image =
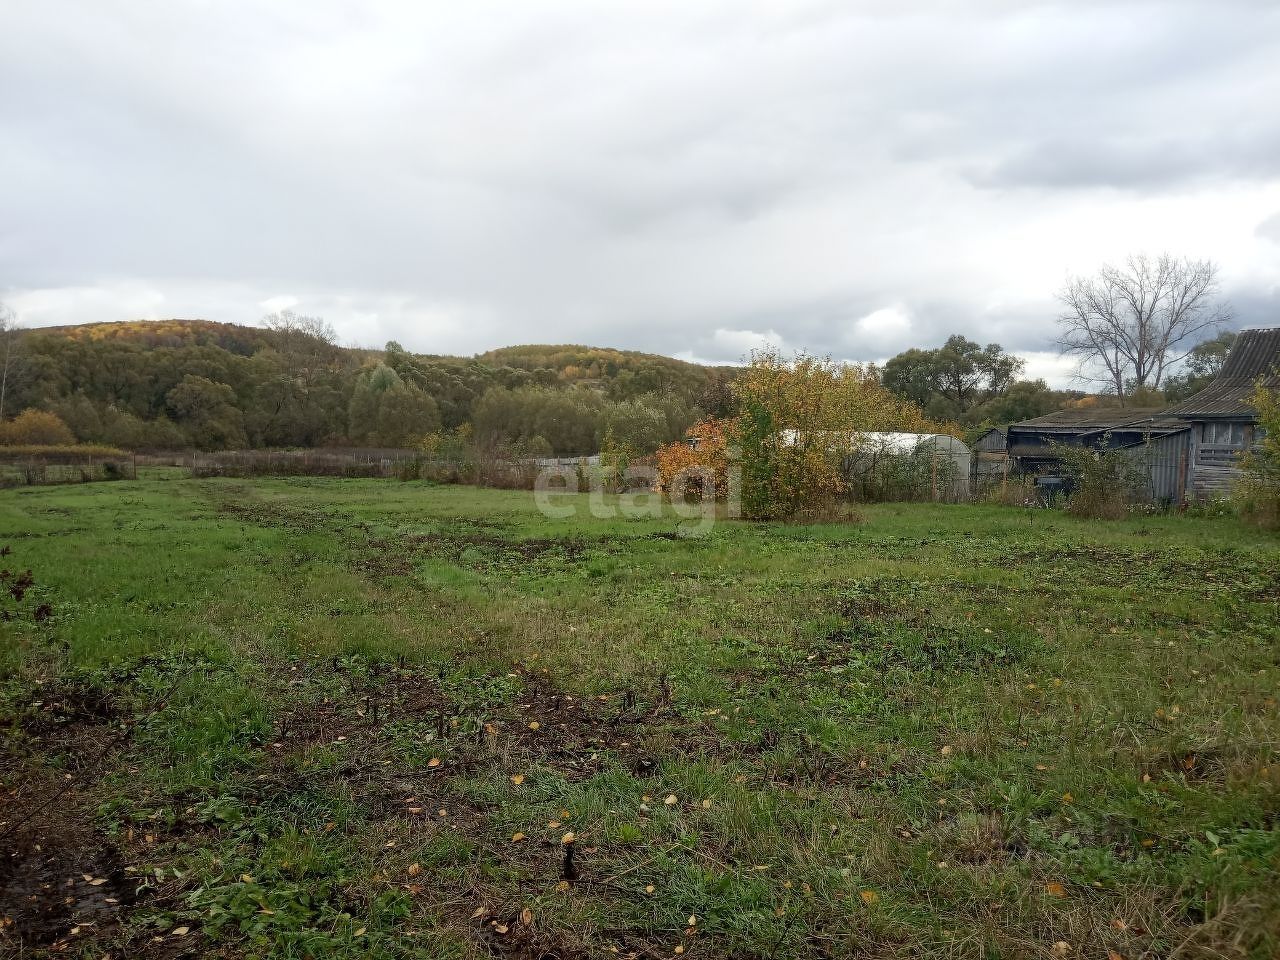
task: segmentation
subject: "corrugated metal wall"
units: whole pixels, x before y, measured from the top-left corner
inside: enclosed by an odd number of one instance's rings
[[[993,429],[983,434],[976,442],[973,447],[974,451],[991,452],[1004,452],[1006,448],[1006,436],[1003,430]]]
[[[1141,447],[1133,448],[1129,451],[1135,462],[1143,466],[1150,478],[1150,494],[1154,500],[1168,500],[1174,503],[1181,503],[1187,493],[1184,489],[1190,476],[1192,451],[1192,432],[1189,428],[1150,441]]]

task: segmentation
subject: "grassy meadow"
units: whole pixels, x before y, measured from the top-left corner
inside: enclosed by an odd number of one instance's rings
[[[0,491],[0,547],[7,547],[0,666],[0,954],[26,957],[533,958],[1123,957],[1264,958],[1280,955],[1280,540],[1226,518],[1150,517],[1100,524],[1044,510],[916,504],[865,506],[860,522],[803,525],[718,523],[707,537],[683,537],[674,518],[610,519],[543,517],[529,494],[367,479],[193,480],[153,479]]]

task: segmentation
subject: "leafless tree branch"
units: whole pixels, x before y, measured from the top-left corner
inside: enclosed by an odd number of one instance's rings
[[[1104,265],[1094,277],[1072,277],[1057,296],[1065,309],[1058,319],[1060,328],[1059,345],[1062,352],[1080,357],[1082,371],[1096,368],[1122,401],[1129,386],[1158,388],[1167,373],[1188,356],[1195,345],[1230,319],[1229,307],[1219,300],[1218,268],[1211,261],[1172,257],[1165,253],[1154,259],[1143,255],[1130,256],[1123,266]]]

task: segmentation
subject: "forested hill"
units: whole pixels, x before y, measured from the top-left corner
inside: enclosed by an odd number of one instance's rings
[[[708,369],[730,375],[733,368],[712,368],[656,354],[576,345],[526,345],[501,348],[483,353],[476,358],[479,362],[495,367],[506,367],[525,371],[554,370],[564,383],[599,383],[615,394],[632,394],[669,388],[695,397],[708,383]]]
[[[699,415],[722,413],[733,369],[706,367],[658,355],[583,346],[519,346],[467,357],[414,354],[391,342],[382,350],[340,347],[324,322],[286,313],[270,318],[267,328],[199,320],[133,321],[32,329],[20,335],[0,417],[11,418],[24,409],[47,410],[62,418],[78,440],[134,448],[357,445],[399,446],[470,424],[477,438],[543,453],[572,454],[595,452],[606,431],[648,449],[677,436]]]
[[[184,320],[170,320],[105,322],[40,328],[29,332],[28,336],[50,335],[80,341],[118,341],[150,347],[171,347],[215,346],[230,352],[247,356],[270,345],[269,330],[236,324],[196,319]]]

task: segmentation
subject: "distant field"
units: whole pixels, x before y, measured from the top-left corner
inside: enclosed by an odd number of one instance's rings
[[[526,494],[373,480],[187,480],[155,479],[0,491],[0,544],[10,547],[0,650],[0,951],[23,956],[662,958],[991,957],[1272,957],[1280,955],[1280,540],[1230,521],[1169,517],[1092,524],[1049,511],[913,504],[866,507],[864,523],[803,526],[720,523],[707,538],[680,538],[675,520],[590,519],[547,520]],[[30,568],[35,585],[23,590],[12,575]]]

